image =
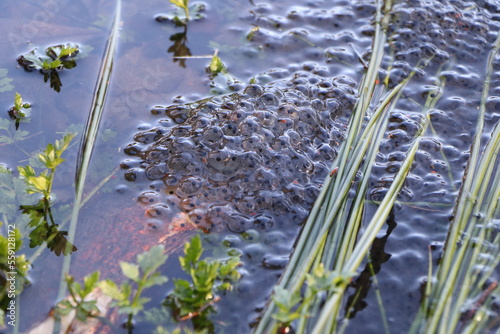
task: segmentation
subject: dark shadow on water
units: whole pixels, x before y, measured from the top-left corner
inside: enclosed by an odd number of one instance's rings
[[[186,59],[177,57],[181,57],[192,56],[190,49],[186,46],[187,42],[187,25],[182,25],[183,31],[179,33],[174,34],[170,36],[170,41],[174,41],[173,45],[168,48],[167,53],[173,53],[173,62],[179,62],[179,65],[184,68],[186,67]]]
[[[56,91],[56,92],[60,92],[61,86],[62,88],[62,83],[59,76],[58,72],[54,71],[49,71],[51,72],[44,73],[44,82],[50,81],[50,87]]]
[[[372,282],[371,278],[381,270],[382,264],[386,262],[391,258],[391,254],[385,253],[385,245],[391,233],[398,224],[395,222],[392,210],[387,220],[388,228],[386,233],[383,237],[374,239],[369,255],[370,262],[367,263],[357,279],[352,282],[350,288],[354,289],[353,293],[348,297],[345,309],[346,317],[350,319],[355,317],[358,312],[363,310],[368,305],[365,300],[372,286]]]
[[[27,226],[33,228],[29,235],[30,242],[29,246],[32,248],[39,246],[46,242],[48,248],[58,256],[62,255],[68,255],[78,250],[77,248],[66,239],[68,232],[59,230],[59,225],[55,223],[49,201],[45,198],[44,198],[34,205],[21,205],[20,209],[22,213],[28,215],[31,219]]]

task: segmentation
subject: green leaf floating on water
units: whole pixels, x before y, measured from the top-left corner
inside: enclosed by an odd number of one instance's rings
[[[185,14],[187,20],[189,20],[189,0],[170,0],[171,3],[180,8],[184,10]]]
[[[214,76],[220,73],[224,73],[227,72],[226,66],[224,64],[218,56],[219,55],[215,54],[214,55],[208,68],[208,71]]]
[[[45,54],[38,53],[37,48],[34,49],[28,53],[18,57],[17,62],[27,71],[39,70],[44,76],[44,80],[45,82],[49,81],[51,88],[58,92],[61,90],[62,85],[58,71],[65,69],[71,69],[77,66],[76,59],[86,55],[93,48],[70,43],[64,44],[49,47],[45,50]]]
[[[30,103],[23,103],[23,100],[21,96],[18,92],[15,93],[14,102],[14,106],[12,107],[8,110],[8,114],[10,118],[16,121],[15,126],[16,130],[18,130],[19,126],[21,120],[26,121],[30,115],[30,111],[31,105]]]
[[[171,21],[177,26],[184,26],[190,21],[192,17],[196,20],[204,18],[205,5],[202,3],[197,3],[189,4],[189,0],[170,0],[170,3],[177,7],[173,14],[165,14],[157,16],[156,20],[160,22],[167,21]],[[190,17],[190,12],[192,14]]]

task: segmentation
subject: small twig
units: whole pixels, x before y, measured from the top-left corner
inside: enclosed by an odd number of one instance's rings
[[[216,56],[217,56],[219,51],[220,50],[216,49],[213,55],[209,55],[193,56],[174,56],[173,59],[211,59]]]
[[[484,304],[486,300],[497,287],[499,282],[495,281],[488,286],[488,287],[481,295],[479,299],[475,302],[473,304],[473,308],[469,311],[465,317],[464,322],[474,317],[475,314],[480,307]]]
[[[217,295],[214,299],[199,309],[199,311],[191,312],[188,314],[184,316],[175,318],[179,321],[183,321],[191,319],[201,314],[207,308],[220,300],[220,297],[218,296]]]
[[[354,43],[349,43],[349,44],[356,55],[360,63],[361,63],[365,70],[368,69],[368,65],[364,60],[353,44]]]
[[[199,56],[174,56],[173,59],[210,59],[214,56],[212,55],[203,55]]]

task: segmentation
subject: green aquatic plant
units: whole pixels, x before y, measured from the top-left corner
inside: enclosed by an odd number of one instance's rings
[[[213,95],[218,95],[230,93],[242,87],[242,82],[233,76],[228,70],[226,65],[218,55],[218,50],[216,49],[207,67],[206,66],[206,71],[211,79],[210,86],[210,93]]]
[[[127,280],[120,284],[110,279],[99,281],[100,272],[95,272],[85,277],[83,284],[77,283],[72,276],[66,275],[65,280],[68,287],[69,297],[58,303],[55,310],[58,317],[68,315],[71,311],[76,311],[76,318],[84,323],[90,318],[100,318],[98,314],[97,301],[92,299],[91,292],[98,288],[106,295],[112,298],[112,306],[117,307],[118,313],[127,315],[126,327],[132,329],[134,317],[144,311],[144,320],[159,325],[158,332],[165,332],[163,326],[169,323],[174,326],[170,314],[164,306],[169,306],[178,321],[191,319],[196,329],[196,333],[203,332],[212,327],[211,321],[206,318],[213,304],[219,300],[218,291],[228,291],[232,289],[234,284],[241,276],[237,269],[240,264],[239,256],[232,256],[223,260],[213,260],[201,259],[203,249],[200,236],[196,236],[189,241],[185,243],[184,252],[185,256],[179,258],[182,269],[190,276],[191,282],[181,279],[174,279],[175,289],[168,294],[162,307],[149,310],[145,310],[145,305],[151,300],[142,296],[145,289],[166,283],[169,279],[158,272],[159,267],[163,265],[167,259],[163,246],[159,245],[137,256],[136,263],[120,262],[122,273]]]
[[[301,317],[301,312],[305,304],[303,299],[299,291],[291,291],[282,287],[278,285],[274,287],[273,292],[273,301],[277,307],[277,311],[271,316],[275,319],[280,323],[280,326],[285,328],[290,327],[291,323],[295,320]]]
[[[255,34],[259,32],[260,28],[259,26],[254,26],[246,36],[246,39],[249,41],[253,41],[255,37]]]
[[[162,14],[157,16],[156,19],[159,22],[167,21],[172,22],[177,26],[184,26],[193,18],[197,20],[204,18],[205,6],[203,3],[196,3],[190,4],[189,0],[170,0],[170,3],[176,7],[175,11],[170,14]]]
[[[10,91],[14,89],[14,86],[10,83],[14,80],[8,77],[7,78],[8,70],[6,69],[0,69],[0,93]]]
[[[44,54],[41,54],[35,49],[17,58],[18,64],[27,71],[39,70],[44,76],[44,82],[50,81],[50,87],[59,92],[62,86],[62,84],[58,72],[64,69],[71,69],[77,66],[76,61],[77,57],[81,57],[82,47],[75,44],[68,43],[65,45],[57,45],[49,47],[46,49]],[[91,49],[83,47],[86,53]]]
[[[184,257],[179,257],[179,261],[183,270],[190,276],[191,282],[181,279],[174,279],[175,288],[167,297],[165,304],[173,307],[177,320],[185,320],[206,314],[209,307],[220,299],[217,295],[217,291],[229,291],[233,288],[232,284],[238,280],[241,276],[237,269],[240,264],[239,256],[232,256],[225,260],[201,260],[203,249],[200,236],[197,235],[184,245]]]
[[[17,60],[19,64],[25,69],[29,71],[36,70],[48,71],[53,70],[70,69],[76,66],[76,63],[73,58],[78,54],[78,47],[68,44],[66,46],[60,45],[49,47],[45,50],[45,54],[37,54],[37,48],[24,55],[21,55]]]
[[[21,120],[25,120],[30,116],[30,112],[31,104],[26,102],[23,102],[21,95],[17,92],[15,94],[14,102],[14,106],[9,109],[8,112],[10,118],[14,120],[15,120],[15,124],[16,130],[20,127],[19,126]]]
[[[296,290],[286,289],[278,285],[274,288],[273,301],[277,307],[277,311],[271,316],[278,321],[282,329],[289,328],[294,320],[310,316],[307,311],[313,306],[317,294],[324,292],[334,292],[338,287],[349,283],[354,274],[344,274],[334,271],[326,270],[323,264],[319,264],[311,273],[306,274],[306,286],[303,298],[300,292]]]
[[[214,77],[220,74],[224,74],[228,72],[226,66],[219,57],[218,55],[218,51],[216,49],[209,65],[206,69],[208,73],[209,73],[211,77]]]
[[[96,305],[97,301],[95,300],[87,300],[91,292],[95,289],[99,279],[100,273],[97,271],[83,278],[84,279],[83,286],[79,283],[75,281],[71,275],[66,275],[65,281],[67,283],[70,299],[66,299],[58,303],[55,308],[56,316],[65,316],[74,310],[76,319],[84,323],[89,317],[96,317],[99,311]]]
[[[78,55],[79,49],[78,45],[68,44],[64,45],[59,45],[48,47],[45,52],[45,55],[37,55],[34,49],[28,54],[20,56],[18,59],[19,64],[29,71],[35,69],[37,70],[48,71],[66,69],[70,69],[76,67],[76,62],[74,58]]]
[[[49,143],[45,150],[37,156],[41,163],[42,162],[46,169],[39,173],[30,165],[18,167],[20,178],[24,180],[27,194],[37,194],[41,196],[37,204],[31,205],[21,205],[20,208],[23,214],[28,215],[30,220],[27,226],[33,228],[29,235],[30,241],[30,247],[37,247],[45,242],[48,248],[58,255],[64,254],[65,255],[77,250],[75,246],[66,239],[67,232],[59,230],[58,224],[56,224],[52,211],[52,188],[55,172],[57,168],[64,160],[61,155],[68,147],[75,134],[67,134],[61,141],[56,140],[55,145]]]
[[[76,311],[76,317],[80,322],[85,322],[90,318],[100,318],[96,300],[92,299],[91,295],[94,290],[98,288],[106,295],[112,298],[112,306],[117,306],[119,314],[127,314],[127,320],[126,325],[130,330],[133,326],[132,322],[134,316],[144,310],[144,306],[150,299],[141,296],[145,289],[152,287],[156,285],[162,285],[169,279],[161,274],[156,270],[166,262],[167,257],[162,246],[154,246],[150,250],[138,255],[136,263],[120,262],[122,274],[128,279],[120,285],[114,281],[109,279],[99,281],[100,274],[99,270],[85,277],[84,278],[83,285],[75,281],[73,277],[67,274],[65,278],[68,287],[69,297],[59,302],[56,306],[55,310],[58,318],[68,315],[71,311]]]
[[[493,304],[500,294],[500,288],[495,273],[500,265],[500,236],[498,232],[500,215],[500,170],[499,166],[500,140],[500,122],[497,122],[483,150],[481,150],[481,139],[486,137],[485,124],[486,107],[495,60],[500,48],[500,37],[498,37],[489,55],[485,82],[483,88],[475,137],[472,144],[470,157],[463,182],[453,215],[453,220],[448,233],[443,253],[434,276],[430,267],[424,296],[418,313],[411,329],[411,333],[453,333],[459,331],[465,333],[479,333],[498,330],[498,313],[494,315]]]
[[[0,118],[0,133],[4,133],[5,134],[0,134],[0,145],[7,145],[20,141],[27,139],[29,135],[28,131],[21,130],[11,131],[11,121],[8,119],[4,118]]]
[[[96,284],[103,292],[114,300],[113,305],[118,307],[119,314],[128,314],[128,319],[126,324],[129,329],[133,327],[132,321],[134,316],[143,310],[145,304],[151,300],[142,296],[144,289],[157,285],[161,285],[168,281],[168,278],[157,272],[157,269],[166,262],[168,256],[164,254],[164,248],[158,245],[153,247],[148,251],[138,255],[136,264],[125,262],[120,262],[120,266],[123,274],[128,280],[120,285],[109,279],[100,282]]]
[[[20,220],[25,217],[18,214],[19,204],[22,203],[26,203],[30,200],[30,196],[26,192],[25,182],[14,175],[13,176],[12,170],[8,168],[5,164],[0,164],[0,200],[2,204],[0,207],[0,213],[2,216],[2,220],[6,223],[12,222],[16,224],[16,226],[20,226]]]
[[[186,21],[187,20],[189,20],[189,0],[170,0],[170,4],[171,3],[184,11]]]

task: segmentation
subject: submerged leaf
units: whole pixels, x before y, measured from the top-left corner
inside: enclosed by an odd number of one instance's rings
[[[185,13],[186,19],[187,20],[189,20],[189,0],[170,0],[171,3],[183,9]]]
[[[45,240],[47,235],[48,229],[46,224],[40,224],[34,229],[33,229],[29,235],[30,241],[29,247],[32,248],[42,245]]]
[[[168,280],[169,279],[165,276],[161,275],[158,273],[153,273],[152,276],[147,279],[143,286],[144,286],[144,288],[150,287],[156,285],[160,285],[166,283]]]
[[[14,80],[12,79],[7,77],[8,70],[6,69],[0,69],[0,92],[5,92],[10,91],[14,89],[14,86],[10,83]]]
[[[288,290],[283,288],[280,286],[275,286],[274,291],[273,300],[278,308],[278,312],[277,312],[271,316],[283,324],[288,324],[301,316],[299,310],[294,310],[295,307],[300,303],[302,299],[300,295],[297,291],[292,293]]]
[[[274,288],[274,292],[273,299],[278,307],[281,309],[285,309],[290,310],[298,304],[302,299],[299,293],[298,292],[290,293],[290,291],[281,287],[282,286],[277,286]]]
[[[76,316],[77,320],[83,322],[87,321],[88,317],[93,314],[99,312],[99,310],[97,306],[97,301],[95,300],[92,300],[88,301],[84,301],[80,303],[78,308],[76,310]]]
[[[135,282],[139,282],[139,266],[137,265],[126,262],[120,262],[120,265],[123,275],[132,280]]]
[[[203,250],[201,243],[201,239],[199,235],[193,237],[190,242],[186,242],[184,249],[185,257],[179,257],[180,264],[183,270],[189,273],[191,268],[197,263],[202,254]]]
[[[103,291],[103,293],[112,298],[118,301],[122,301],[126,299],[125,295],[120,289],[117,285],[116,283],[109,279],[106,280],[102,281],[101,281],[97,284],[99,288]]]
[[[241,275],[236,269],[241,263],[238,257],[231,257],[231,258],[221,265],[219,269],[219,279],[229,279],[230,281],[234,281],[238,280],[241,276]]]
[[[99,279],[100,273],[101,272],[97,271],[85,277],[84,278],[84,288],[83,292],[82,297],[86,297],[96,286],[97,283]]]
[[[164,247],[159,245],[154,246],[148,251],[138,255],[137,258],[137,262],[141,270],[147,275],[151,274],[153,272],[166,262],[168,256],[164,254]]]

